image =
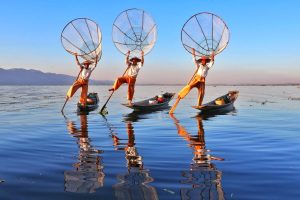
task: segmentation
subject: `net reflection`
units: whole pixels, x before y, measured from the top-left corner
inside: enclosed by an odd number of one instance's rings
[[[73,121],[66,119],[67,127],[69,132],[72,136],[77,138],[77,143],[79,148],[78,157],[78,162],[73,164],[73,170],[68,170],[64,171],[65,190],[66,192],[83,193],[93,193],[99,188],[103,186],[104,178],[103,166],[102,157],[98,155],[103,152],[94,148],[91,143],[91,139],[88,136],[88,128],[87,115],[80,115],[80,128],[78,129]]]
[[[221,183],[222,173],[216,168],[215,164],[210,161],[215,160],[224,160],[224,159],[212,156],[206,148],[205,143],[205,136],[202,119],[199,115],[196,118],[198,129],[198,133],[194,135],[190,134],[186,130],[172,114],[171,117],[174,121],[179,135],[184,138],[188,142],[188,146],[193,150],[194,157],[192,158],[192,162],[189,170],[182,171],[181,176],[182,174],[183,179],[179,182],[187,186],[180,189],[181,199],[225,199],[224,194]]]
[[[113,185],[113,187],[116,199],[124,199],[128,200],[135,199],[147,199],[152,200],[158,199],[156,190],[153,186],[147,185],[155,180],[150,176],[150,171],[144,168],[143,157],[138,153],[138,149],[135,146],[135,135],[134,130],[133,123],[126,118],[125,125],[126,123],[127,138],[122,138],[114,131],[110,128],[112,137],[114,142],[114,146],[116,151],[124,151],[126,161],[127,173],[117,175],[118,184]]]

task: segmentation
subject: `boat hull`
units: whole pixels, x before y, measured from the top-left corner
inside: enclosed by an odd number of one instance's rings
[[[228,112],[234,109],[234,103],[236,100],[238,96],[239,91],[229,91],[228,93],[208,103],[204,104],[201,106],[194,106],[192,107],[201,111],[201,113],[210,113],[212,114],[217,113],[221,113]],[[225,103],[221,105],[216,104],[217,101],[221,101],[221,100]]]
[[[135,111],[141,112],[145,112],[161,110],[168,108],[169,108],[169,103],[173,98],[175,94],[176,93],[164,93],[163,96],[165,97],[165,101],[161,103],[152,104],[148,103],[156,98],[155,97],[151,98],[141,101],[133,103],[133,105],[123,104],[121,104],[129,108],[134,110]]]
[[[87,98],[92,100],[92,103],[87,103],[87,105],[86,106],[82,106],[79,102],[77,105],[77,112],[83,113],[86,112],[90,112],[96,110],[99,106],[99,101],[98,94],[96,93],[89,93]]]

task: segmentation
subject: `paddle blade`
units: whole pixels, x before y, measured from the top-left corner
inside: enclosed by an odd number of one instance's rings
[[[104,107],[100,110],[99,114],[103,115],[107,115],[108,113],[108,111],[106,107]]]

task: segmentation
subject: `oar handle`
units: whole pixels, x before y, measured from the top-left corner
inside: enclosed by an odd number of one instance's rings
[[[105,109],[107,104],[112,96],[114,92],[113,90],[112,92],[105,103],[102,107],[100,111],[100,114],[102,114],[104,110]]]
[[[176,101],[172,107],[169,112],[169,114],[173,114],[180,100],[179,96]],[[187,85],[189,85],[191,81],[192,81],[196,74],[199,68],[198,66],[194,73],[192,77],[189,81]]]
[[[115,91],[114,89],[112,92],[105,103],[102,107],[99,113],[102,114],[107,104],[111,98]],[[127,71],[129,67],[127,67],[122,76],[124,76]]]
[[[63,106],[61,110],[62,114],[64,109],[64,108],[68,100],[68,97],[67,97]]]
[[[179,96],[176,100],[176,101],[172,107],[169,112],[169,114],[173,114],[180,100]]]
[[[75,80],[75,81],[78,80],[79,77],[83,69],[84,68],[81,68],[79,73],[78,74],[76,79]]]
[[[63,106],[61,110],[62,114],[64,109],[64,108],[66,104],[69,99],[68,97],[67,97]],[[75,81],[78,80],[79,77],[82,71],[82,67],[75,80]]]
[[[189,81],[187,85],[190,84],[190,83],[193,79],[198,71],[199,67],[198,66],[190,80]]]

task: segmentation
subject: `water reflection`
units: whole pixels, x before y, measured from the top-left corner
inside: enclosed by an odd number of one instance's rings
[[[187,131],[184,126],[181,125],[174,115],[171,115],[171,117],[174,121],[179,135],[185,139],[188,143],[189,147],[193,150],[194,157],[192,158],[192,162],[189,170],[182,171],[182,175],[183,179],[181,181],[182,184],[186,185],[186,187],[180,189],[181,199],[224,199],[224,195],[223,190],[221,184],[222,173],[216,168],[215,164],[210,161],[215,160],[223,160],[225,159],[212,156],[206,148],[205,143],[205,136],[202,119],[199,115],[195,118],[197,122],[198,129],[198,133],[193,135],[188,132]]]
[[[228,111],[228,110],[216,112],[204,113],[206,112],[202,113],[200,112],[194,117],[199,117],[203,120],[206,120],[217,117],[218,116],[227,115],[236,116],[238,111],[234,106],[232,109]]]
[[[78,162],[73,164],[73,170],[68,170],[64,171],[65,189],[66,192],[85,193],[93,193],[99,188],[103,186],[104,178],[103,166],[102,157],[98,155],[103,152],[94,148],[91,143],[91,139],[88,136],[88,128],[87,115],[79,115],[80,119],[80,128],[77,128],[75,122],[72,121],[66,118],[67,127],[69,132],[73,137],[77,138],[77,143],[79,148],[78,157]]]
[[[126,126],[127,136],[126,138],[119,136],[122,134],[117,134],[110,126],[111,134],[113,139],[114,145],[116,151],[124,151],[125,155],[127,171],[126,173],[117,175],[118,184],[113,185],[113,187],[116,199],[124,199],[128,200],[135,199],[149,199],[153,200],[158,199],[158,196],[156,190],[153,186],[147,185],[155,180],[150,176],[150,171],[144,168],[143,157],[138,153],[138,149],[136,148],[135,137],[133,122],[129,120],[131,118],[126,117],[124,122]]]

